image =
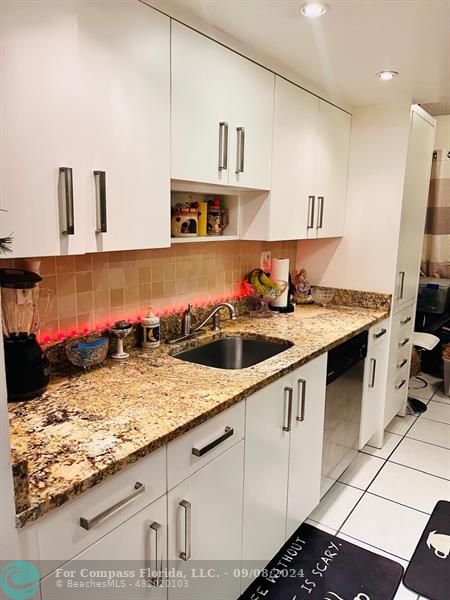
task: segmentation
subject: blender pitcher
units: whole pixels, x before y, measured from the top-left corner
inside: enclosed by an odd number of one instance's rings
[[[0,278],[6,375],[8,394],[8,401],[28,400],[40,395],[46,389],[49,379],[49,361],[36,339],[36,332],[42,326],[51,307],[52,297],[50,290],[41,290],[38,284],[43,280],[37,273],[18,269],[0,269]]]

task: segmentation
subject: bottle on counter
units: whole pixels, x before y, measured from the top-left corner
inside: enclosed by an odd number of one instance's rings
[[[143,318],[142,325],[143,334],[142,343],[142,347],[147,349],[159,347],[160,343],[160,318],[154,314],[152,305],[148,310],[148,314]]]

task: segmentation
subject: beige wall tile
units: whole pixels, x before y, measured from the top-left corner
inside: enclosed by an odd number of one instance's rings
[[[125,288],[125,275],[123,267],[115,268],[117,267],[113,267],[109,269],[108,273],[109,283],[109,287],[111,290]]]
[[[124,305],[124,289],[117,288],[115,289],[110,289],[110,308],[113,309]]]
[[[58,296],[67,296],[71,294],[75,294],[76,290],[76,284],[75,273],[68,273],[62,272],[57,275],[56,279],[56,283],[57,291]]]
[[[78,315],[89,312],[92,313],[94,308],[94,296],[92,291],[86,291],[88,292],[77,293],[76,297],[77,299],[77,313]]]
[[[75,269],[77,272],[80,271],[92,271],[93,266],[92,259],[92,254],[87,254],[83,255],[79,255],[75,256]]]
[[[87,271],[83,272],[76,272],[76,289],[77,293],[92,291],[93,289],[93,276],[92,271]]]
[[[56,258],[56,273],[70,273],[75,272],[75,256],[60,256]]]

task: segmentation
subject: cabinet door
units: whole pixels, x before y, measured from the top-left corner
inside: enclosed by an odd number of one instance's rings
[[[315,222],[316,232],[310,229],[311,237],[321,238],[342,236],[344,232],[349,154],[351,125],[351,116],[345,112],[324,101],[320,101],[316,169],[316,201]]]
[[[369,344],[369,350],[365,362],[361,419],[359,443],[359,450],[379,431],[383,429],[383,423],[384,407],[386,392],[386,386],[388,358],[388,338],[385,334],[385,339],[381,342],[375,345]]]
[[[324,354],[301,367],[293,375],[293,386],[296,393],[296,400],[292,417],[292,427],[290,445],[288,494],[287,509],[286,537],[290,536],[320,502],[320,495],[325,403],[327,354]]]
[[[172,20],[172,178],[176,179],[228,185],[228,170],[234,167],[228,151],[230,93],[229,88],[230,51],[207,38]]]
[[[85,219],[83,212],[85,201],[80,184],[81,167],[80,110],[80,80],[77,26],[77,2],[64,2],[24,0],[20,2],[7,2],[2,6],[1,31],[1,54],[5,59],[0,74],[0,117],[2,124],[2,142],[0,166],[1,194],[0,206],[8,211],[1,216],[1,236],[14,232],[13,257],[39,256],[78,253],[84,250],[83,230]],[[66,200],[70,205],[70,194],[66,199],[64,191],[70,191],[70,170],[60,174],[60,167],[72,168],[73,209],[66,210]],[[70,220],[73,213],[73,234],[66,236],[68,212]],[[68,187],[64,187],[64,176]]]
[[[231,576],[232,569],[240,569],[242,532],[243,468],[244,442],[241,441],[173,489],[168,495],[169,532],[168,553],[170,565],[186,574],[190,585],[185,588],[169,588],[169,598],[180,598],[192,600],[203,598],[210,600],[234,600],[240,595],[240,578]],[[192,577],[192,569],[227,569],[225,561],[229,561],[230,576],[215,578],[197,579]]]
[[[293,393],[291,385],[291,377],[287,376],[273,383],[250,396],[246,402],[246,423],[244,491],[243,538],[243,561],[264,561],[263,567],[272,558],[285,541],[286,512],[290,432],[284,430],[287,425],[289,394]]]
[[[398,259],[398,268],[396,292],[396,306],[401,305],[417,297],[417,293],[421,253],[422,249],[431,166],[435,130],[432,125],[415,112],[412,112],[412,118],[405,178],[400,231]]]
[[[247,188],[264,189],[270,189],[271,179],[272,136],[273,128],[274,74],[237,54],[230,53],[230,97],[231,103],[230,116],[231,128],[230,135],[229,184]]]
[[[82,582],[84,577],[79,576],[81,569],[120,570],[134,570],[137,576],[124,580],[130,585],[127,597],[134,599],[164,600],[167,596],[167,589],[162,578],[156,578],[157,572],[167,568],[166,562],[167,542],[167,497],[163,496],[92,545],[63,566],[65,572],[72,570],[77,574],[73,579]],[[75,599],[80,597],[80,591],[76,588],[58,587],[57,581],[65,579],[52,572],[41,581],[42,600],[54,600]],[[108,592],[112,598],[124,597],[119,587]],[[119,586],[123,577],[118,576],[117,581]]]
[[[272,183],[270,197],[270,208],[268,234],[270,240],[303,239],[307,237],[308,219],[313,219],[314,185],[314,170],[316,158],[317,127],[319,108],[319,99],[283,79],[276,77],[275,91],[272,171]],[[315,221],[311,224],[315,227]]]
[[[170,246],[170,19],[142,3],[119,0],[109,3],[106,11],[104,1],[80,2],[79,32],[86,114],[87,142],[85,150],[86,164],[82,183],[86,188],[90,210],[89,250],[121,250]],[[106,232],[100,232],[102,220],[106,225]],[[105,189],[102,188],[102,171],[105,178]],[[100,207],[103,200],[107,206]],[[106,218],[101,211],[106,209]],[[101,172],[94,177],[94,171]]]

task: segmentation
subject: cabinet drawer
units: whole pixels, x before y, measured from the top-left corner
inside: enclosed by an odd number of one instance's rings
[[[90,490],[76,500],[62,507],[36,525],[41,561],[53,560],[62,563],[79,553],[130,517],[165,493],[166,467],[166,448],[161,448]],[[50,568],[57,568],[54,562]],[[117,505],[127,498],[127,502]],[[114,505],[116,510],[109,511]],[[79,520],[83,519],[84,528]],[[136,489],[136,484],[141,484]]]
[[[381,343],[386,343],[389,336],[389,317],[380,322],[370,328],[369,333],[369,349]]]
[[[168,444],[167,448],[168,486],[169,490],[229,448],[244,438],[245,402],[241,402],[195,428],[181,437]]]
[[[403,407],[408,395],[409,369],[409,361],[400,371],[397,377],[388,383],[386,397],[384,416],[384,427],[387,426]]]
[[[405,331],[413,331],[415,318],[415,303],[412,303],[392,316],[391,330],[393,337],[399,335]]]
[[[406,344],[402,345],[403,343],[409,336],[404,337],[400,336],[392,340],[390,358],[389,357],[388,381],[390,381],[398,376],[401,370],[407,366],[409,367],[411,357],[412,343],[411,339]]]

